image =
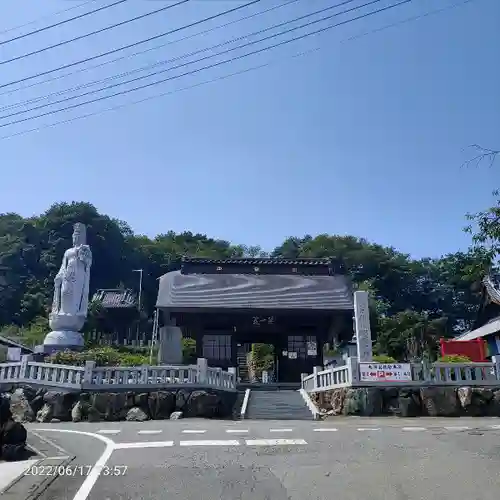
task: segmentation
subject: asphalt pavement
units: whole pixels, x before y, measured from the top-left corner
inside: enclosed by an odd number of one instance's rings
[[[360,500],[454,500],[465,498],[472,500],[497,500],[500,492],[500,419],[414,419],[337,418],[326,421],[218,421],[196,420],[103,423],[29,424],[30,436],[49,444],[57,455],[72,457],[63,473],[49,483],[40,500],[172,500]]]

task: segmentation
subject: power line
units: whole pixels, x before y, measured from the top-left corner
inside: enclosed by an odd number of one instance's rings
[[[1,35],[23,28],[29,26],[47,18],[58,15],[63,13],[68,12],[94,2],[94,0],[89,0],[85,2],[74,6],[69,8],[57,11],[51,14],[45,15],[36,19],[17,26],[0,31],[0,35]]]
[[[219,48],[240,40],[247,39],[274,29],[279,28],[298,21],[342,6],[357,0],[346,0],[338,4],[286,21],[252,33],[233,38],[224,42],[189,53],[171,59],[165,60],[123,73],[77,86],[72,88],[59,91],[20,103],[16,103],[0,108],[0,112],[49,99],[55,96],[63,95],[67,93],[90,87],[97,84],[111,81],[156,67],[187,58],[192,56]],[[203,58],[198,60],[194,61],[158,72],[111,86],[50,103],[45,104],[34,108],[18,112],[4,116],[0,116],[1,119],[28,112],[48,106],[94,93],[116,86],[128,83],[174,69],[199,62],[208,58]],[[275,37],[331,18],[350,11],[350,10],[328,16],[304,25],[296,27],[291,30],[275,35]],[[268,39],[268,37],[249,44],[245,44],[230,50],[230,51],[260,42]],[[214,57],[228,52],[217,53],[208,57]],[[356,7],[361,8],[371,4],[369,3]],[[376,0],[371,3],[375,3],[382,0]]]
[[[217,26],[158,45],[152,47],[147,49],[123,56],[95,65],[86,67],[63,75],[57,76],[12,90],[0,93],[0,95],[10,95],[16,92],[61,79],[77,74],[105,66],[112,63],[122,60],[127,59],[169,46],[189,39],[209,33],[246,20],[259,16],[284,7],[300,0],[288,0],[288,1],[243,17],[237,19]],[[253,2],[231,9],[220,14],[221,16],[249,6],[257,2]],[[18,106],[18,104],[5,106],[0,109],[5,109]],[[22,103],[38,102],[38,98],[35,98]]]
[[[0,88],[2,88],[29,80],[65,69],[109,55],[137,46],[174,33],[197,25],[214,19],[223,15],[259,2],[260,0],[254,0],[246,4],[215,15],[204,18],[200,20],[152,37],[124,46],[71,63],[27,77],[0,85]]]
[[[147,17],[186,3],[191,0],[182,0],[172,5],[169,5],[148,13],[111,25],[89,33],[84,34],[62,42],[55,44],[9,59],[0,62],[0,65],[6,64],[38,54],[70,43],[76,41],[101,33]],[[121,3],[127,0],[121,0],[117,3]]]
[[[96,13],[110,8],[128,1],[129,0],[120,0],[113,3],[93,10],[56,23],[35,30],[15,37],[4,41],[0,41],[0,45],[4,45],[29,36],[34,35],[39,33],[53,28]]]
[[[8,135],[0,137],[0,140],[5,140],[16,137],[70,123],[80,120],[100,115],[109,112],[133,106],[174,94],[227,79],[253,71],[271,66],[284,60],[289,60],[305,56],[323,49],[324,47],[320,46],[293,55],[279,58],[272,61],[241,70],[225,75],[220,76],[177,89],[165,92],[130,102],[117,105],[104,109],[52,123],[43,125]],[[396,27],[428,17],[448,11],[472,2],[474,0],[465,0],[459,3],[450,5],[443,8],[433,10],[422,14],[409,17],[402,20],[369,30],[342,40],[337,43],[341,44],[360,39],[372,34],[378,33]]]
[[[339,26],[347,24],[396,7],[410,2],[414,0],[402,0],[402,1],[356,17],[301,35],[291,39],[238,56],[193,70],[174,76],[115,93],[68,106],[63,108],[42,113],[34,116],[12,121],[5,124],[0,124],[0,128],[9,126],[58,113],[96,102],[98,102],[154,86],[173,80],[232,62],[238,60],[296,41],[318,34]],[[372,1],[359,7],[348,9],[336,15],[338,15],[356,10],[365,6],[379,2],[380,0],[372,0]],[[288,31],[259,40],[259,42],[288,32],[293,30]],[[230,52],[226,51],[217,55]],[[309,22],[307,25],[314,24]]]

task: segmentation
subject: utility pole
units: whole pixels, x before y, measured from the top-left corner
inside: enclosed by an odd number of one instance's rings
[[[139,320],[138,318],[136,337],[136,342],[139,343],[140,326],[141,318],[142,295],[143,270],[144,269],[136,269],[132,271],[134,272],[138,272],[139,274],[139,287],[138,304]]]

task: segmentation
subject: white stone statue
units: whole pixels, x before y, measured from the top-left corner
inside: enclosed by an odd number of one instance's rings
[[[53,331],[46,336],[44,345],[54,346],[77,347],[83,346],[83,336],[78,333],[84,325],[87,315],[89,292],[90,269],[92,262],[92,254],[90,248],[86,243],[86,225],[76,222],[73,233],[73,247],[67,250],[64,254],[61,267],[54,280],[54,294],[52,306],[52,311],[49,316],[49,324]]]

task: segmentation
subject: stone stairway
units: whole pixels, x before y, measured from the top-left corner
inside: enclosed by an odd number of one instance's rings
[[[312,420],[313,416],[299,391],[291,389],[285,389],[271,390],[261,389],[251,391],[247,412],[245,418],[250,419],[275,420]]]

